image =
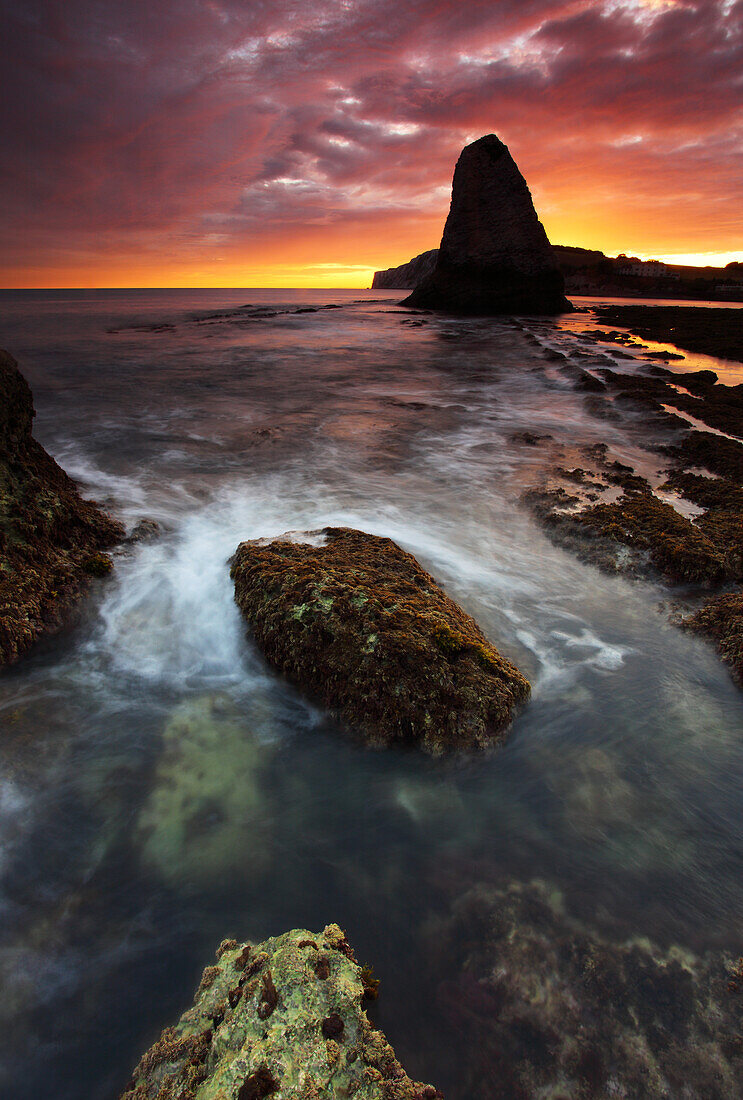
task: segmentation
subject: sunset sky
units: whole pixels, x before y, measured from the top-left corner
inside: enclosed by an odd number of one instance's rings
[[[0,0],[3,9],[2,210],[2,287],[127,286],[369,286],[372,270],[397,264],[439,243],[448,204],[454,163],[463,145],[486,132],[505,140],[529,185],[551,241],[688,262],[722,262],[743,257],[743,0],[186,0]]]

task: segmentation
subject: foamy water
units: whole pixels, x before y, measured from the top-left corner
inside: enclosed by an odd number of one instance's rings
[[[609,911],[625,936],[648,936],[701,950],[734,948],[740,903],[742,700],[709,646],[669,625],[663,588],[601,574],[550,543],[519,501],[547,463],[598,441],[660,482],[662,462],[646,448],[645,428],[625,410],[599,411],[575,386],[575,363],[588,372],[617,361],[582,338],[573,323],[462,321],[425,317],[421,326],[406,325],[390,294],[219,291],[16,298],[7,303],[0,341],[18,356],[36,394],[38,437],[83,485],[132,528],[143,517],[160,523],[161,537],[117,550],[114,576],[96,585],[75,630],[52,641],[0,679],[5,773],[0,779],[0,904],[4,915],[0,962],[10,1012],[3,1043],[3,1094],[33,1097],[53,1075],[59,1098],[116,1097],[146,1043],[187,1005],[199,972],[223,936],[256,937],[337,920],[384,981],[378,1017],[408,1069],[457,1098],[457,1062],[469,1056],[468,1037],[453,1033],[434,991],[452,975],[431,972],[425,993],[399,974],[415,971],[424,928],[478,880],[545,879],[587,920]],[[413,752],[367,752],[266,667],[247,636],[234,602],[228,560],[242,540],[344,524],[391,537],[417,557],[531,679],[534,693],[502,748],[472,759],[433,762]],[[544,437],[534,447],[519,437],[525,430]]]

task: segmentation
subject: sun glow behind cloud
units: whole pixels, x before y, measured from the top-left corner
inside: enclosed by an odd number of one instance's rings
[[[0,184],[5,225],[3,285],[368,285],[371,273],[438,244],[447,208],[452,168],[463,143],[493,130],[507,142],[530,185],[550,238],[559,243],[646,255],[734,253],[743,247],[741,180],[743,176],[743,2],[730,0],[472,0],[320,0],[312,7],[298,0],[246,5],[238,0],[196,0],[185,9],[169,0],[153,8],[142,0],[71,0],[62,8],[37,0],[11,3],[5,39],[4,177]]]

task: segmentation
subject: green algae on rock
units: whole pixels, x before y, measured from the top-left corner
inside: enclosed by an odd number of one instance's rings
[[[369,995],[369,984],[340,927],[330,924],[320,935],[297,929],[255,945],[226,940],[219,947],[216,964],[205,969],[194,1003],[174,1027],[168,1027],[141,1060],[121,1100],[257,1100],[270,1096],[277,1100],[331,1100],[354,1097],[358,1100],[441,1100],[441,1095],[433,1086],[416,1083],[408,1077],[382,1033],[372,1027],[361,1004]]]
[[[75,598],[89,586],[91,576],[101,576],[110,570],[110,559],[100,552],[123,538],[124,528],[99,510],[94,502],[83,500],[71,479],[32,436],[33,396],[13,357],[0,350],[0,665],[12,662],[28,650],[41,634],[59,627]]]
[[[239,720],[239,715],[228,697],[215,693],[184,702],[172,714],[163,731],[163,751],[155,771],[153,789],[140,812],[134,833],[144,865],[172,884],[190,883],[198,887],[223,885],[227,889],[238,865],[257,874],[266,869],[271,857],[271,844],[266,825],[267,805],[260,775],[266,752]]]
[[[492,744],[510,720],[513,707],[528,698],[528,681],[490,644],[474,620],[452,601],[413,557],[390,540],[348,528],[326,528],[321,531],[243,542],[231,561],[237,601],[267,659],[372,743],[411,742],[435,754],[450,749],[470,749]]]

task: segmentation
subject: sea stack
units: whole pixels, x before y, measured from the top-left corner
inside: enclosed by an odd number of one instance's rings
[[[530,192],[507,147],[493,133],[479,139],[463,149],[455,168],[450,209],[433,272],[421,282],[403,304],[467,315],[490,315],[520,313],[555,314],[573,309],[564,295],[564,282],[545,231],[536,213]]]

